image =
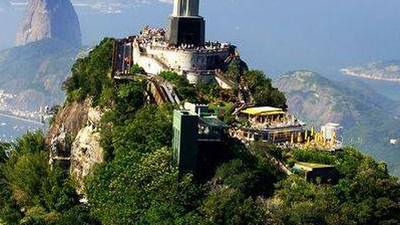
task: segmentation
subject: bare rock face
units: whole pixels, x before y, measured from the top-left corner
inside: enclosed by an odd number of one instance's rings
[[[29,5],[28,3],[26,14],[16,38],[17,45],[24,45],[28,43],[51,38],[57,39],[65,42],[73,46],[78,47],[81,45],[81,34],[79,22],[77,15],[70,1],[71,0],[30,0]]]
[[[104,158],[103,150],[100,144],[100,131],[98,127],[102,116],[102,111],[98,108],[91,107],[91,100],[88,99],[82,102],[72,102],[62,108],[57,114],[52,125],[49,130],[48,136],[46,141],[51,148],[50,156],[51,160],[50,163],[58,162],[62,165],[66,165],[65,167],[76,182],[77,186],[77,191],[80,193],[84,193],[84,181],[86,176],[89,175],[94,166],[103,162]]]
[[[102,114],[99,108],[89,108],[88,115],[88,121],[86,127],[80,130],[75,139],[72,145],[71,150],[71,156],[70,163],[71,161],[70,172],[71,176],[74,178],[78,185],[78,192],[83,194],[84,190],[84,181],[86,176],[89,175],[93,167],[98,164],[103,162],[104,158],[103,150],[100,144],[100,133],[97,127],[100,122]]]
[[[84,180],[86,176],[90,174],[94,166],[103,162],[103,150],[100,144],[100,133],[93,125],[89,125],[84,128],[80,130],[72,145],[71,152],[71,157],[70,162],[71,164],[70,169],[70,173],[78,185],[78,192],[83,194],[84,190]]]
[[[60,130],[64,130],[69,133],[71,137],[75,137],[82,128],[85,127],[88,122],[88,115],[91,104],[91,100],[87,100],[82,102],[74,102],[70,103],[62,108],[57,114],[54,119],[53,123],[50,127],[47,135],[46,142],[49,145],[51,145],[51,140],[55,138],[60,135]]]

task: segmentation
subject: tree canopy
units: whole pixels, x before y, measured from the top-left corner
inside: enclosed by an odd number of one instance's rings
[[[35,133],[30,133],[17,140],[15,144],[6,146],[10,151],[9,156],[0,163],[0,219],[8,224],[56,224],[63,219],[64,212],[68,214],[75,207],[79,206],[79,198],[71,182],[57,165],[50,167],[48,155],[48,150],[45,144],[43,135],[40,131]]]
[[[69,102],[92,98],[94,105],[105,108],[100,125],[101,141],[106,161],[96,166],[85,182],[85,190],[89,204],[81,204],[73,183],[57,165],[49,166],[49,149],[41,132],[27,134],[12,144],[0,144],[0,223],[12,224],[65,225],[74,224],[97,225],[128,225],[133,224],[150,225],[226,225],[271,224],[284,225],[300,224],[337,225],[349,224],[366,225],[373,224],[384,225],[400,223],[400,185],[397,178],[390,176],[384,163],[380,163],[352,148],[347,148],[342,152],[333,153],[307,149],[287,150],[257,142],[247,145],[228,137],[218,146],[207,145],[201,150],[202,160],[208,163],[204,177],[199,178],[192,174],[180,174],[173,162],[172,139],[172,111],[175,106],[146,104],[145,83],[139,79],[123,83],[114,84],[109,75],[110,70],[112,39],[106,39],[85,58],[79,59],[73,68],[73,75],[65,84]],[[222,105],[224,110],[231,111],[236,100],[235,89],[228,93],[214,85],[191,85],[183,77],[171,72],[163,72],[160,76],[172,83],[182,99],[211,103],[216,107]],[[227,71],[235,80],[245,86],[254,99],[255,105],[266,105],[286,108],[286,100],[283,94],[272,86],[271,80],[260,71],[240,70],[240,65],[233,64]],[[335,183],[311,182],[297,175],[286,176],[279,171],[272,158],[289,164],[300,161],[335,165],[340,179]],[[233,119],[223,114],[227,120]]]

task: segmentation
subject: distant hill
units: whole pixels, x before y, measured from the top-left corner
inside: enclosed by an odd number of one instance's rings
[[[81,47],[81,34],[79,20],[74,8],[69,0],[31,0],[27,6],[24,19],[23,20],[16,39],[17,45],[24,45],[28,43],[50,38],[61,40],[69,44],[77,47]]]
[[[400,60],[396,60],[398,61],[376,62],[361,66],[357,66],[346,68],[341,70],[345,75],[358,77],[366,79],[383,80],[396,82],[400,82]]]
[[[339,122],[345,127],[345,139],[348,144],[355,145],[363,149],[369,154],[380,160],[385,160],[390,166],[393,172],[398,175],[400,174],[400,145],[390,145],[389,138],[396,138],[400,137],[399,103],[388,99],[375,92],[365,84],[361,82],[353,80],[339,82],[330,80],[310,71],[296,71],[285,74],[276,82],[276,86],[281,90],[287,94],[289,109],[311,125],[317,126],[329,122]]]
[[[61,89],[61,84],[69,73],[72,65],[76,58],[78,51],[81,46],[81,32],[78,18],[70,0],[30,0],[24,10],[25,15],[17,34],[17,43],[18,47],[7,49],[0,52],[0,111],[7,111],[21,116],[38,117],[31,112],[38,111],[40,107],[60,103],[63,101],[64,95]],[[0,8],[4,5],[11,5],[9,1],[0,0]],[[7,28],[7,22],[1,25],[5,30],[5,34],[10,32]],[[14,3],[22,5],[23,1],[14,1]],[[9,19],[4,12],[4,19]]]
[[[78,49],[54,39],[48,39],[31,43],[24,46],[8,49],[0,52],[0,90],[16,95],[8,103],[10,110],[17,109],[17,110],[36,111],[40,106],[53,104],[62,102],[64,95],[61,89],[61,85],[70,71],[72,65],[75,60],[78,53]]]

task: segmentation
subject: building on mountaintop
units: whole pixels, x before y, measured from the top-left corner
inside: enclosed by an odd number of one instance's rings
[[[299,143],[304,142],[306,130],[305,124],[298,120],[295,116],[290,114],[279,108],[271,107],[265,106],[267,107],[257,107],[244,109],[238,114],[237,119],[239,121],[239,125],[231,129],[230,132],[232,136],[246,142],[258,141],[258,140],[269,143],[274,144],[284,143],[288,142],[293,143]]]
[[[175,0],[173,12],[170,17],[167,29],[145,27],[139,35],[117,41],[114,50],[114,59],[113,74],[118,76],[127,74],[133,65],[137,65],[144,69],[145,73],[152,75],[157,75],[163,71],[173,71],[187,78],[189,82],[193,84],[200,83],[207,83],[215,81],[218,72],[226,70],[230,62],[239,57],[236,47],[229,43],[213,42],[205,42],[205,19],[199,15],[199,0]]]
[[[181,110],[174,110],[173,119],[173,151],[174,161],[180,172],[192,172],[196,170],[197,163],[198,149],[198,115],[191,114],[187,111]]]
[[[257,141],[260,141],[271,144],[276,144],[281,147],[286,148],[304,148],[315,149],[334,152],[343,149],[343,136],[342,138],[343,127],[335,123],[327,123],[326,125],[322,126],[320,132],[313,128],[307,129],[306,124],[299,120],[293,115],[279,108],[265,106],[263,107],[258,107],[248,108],[239,112],[236,119],[237,123],[230,128],[230,135],[246,143]]]

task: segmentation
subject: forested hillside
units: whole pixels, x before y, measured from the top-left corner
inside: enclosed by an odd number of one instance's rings
[[[174,225],[207,225],[318,224],[382,224],[400,224],[400,185],[397,179],[389,175],[385,164],[379,163],[351,148],[336,153],[322,152],[310,149],[296,149],[288,151],[256,142],[248,146],[228,137],[218,148],[211,151],[212,161],[200,176],[179,173],[172,160],[172,105],[158,105],[147,104],[144,92],[145,84],[143,79],[134,79],[116,84],[110,77],[112,44],[113,39],[106,39],[84,59],[79,59],[72,68],[72,76],[64,85],[68,97],[65,106],[72,103],[91,99],[93,106],[103,109],[100,132],[105,161],[95,167],[85,181],[84,196],[77,196],[75,179],[61,172],[57,165],[49,166],[48,161],[49,150],[42,133],[28,134],[12,144],[2,144],[0,150],[0,223],[32,225],[102,224],[125,225],[129,224]],[[338,182],[329,183],[307,181],[300,175],[286,176],[276,167],[271,158],[277,159],[289,164],[297,161],[332,164],[336,166],[339,178]],[[179,95],[184,99],[203,101],[214,104],[218,101],[222,104],[234,96],[214,86],[194,86],[170,73],[163,76],[176,83]],[[256,94],[259,104],[269,103],[274,106],[285,106],[285,99],[282,93],[271,85],[271,80],[266,78],[262,72],[249,70],[243,74],[243,79],[251,85],[250,92]],[[88,203],[78,201],[85,196]]]

